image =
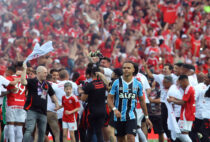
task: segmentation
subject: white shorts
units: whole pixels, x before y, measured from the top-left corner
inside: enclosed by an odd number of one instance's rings
[[[137,119],[137,126],[141,127],[141,123],[143,118],[144,118],[144,114],[142,110],[143,109],[136,109]]]
[[[178,124],[181,131],[182,132],[190,132],[192,128],[193,121],[179,120]]]
[[[66,128],[70,131],[76,131],[77,129],[77,123],[75,121],[74,123],[62,122],[62,128]]]
[[[18,106],[7,106],[6,109],[6,122],[18,122],[25,123],[26,116],[27,116],[26,112],[22,107]]]

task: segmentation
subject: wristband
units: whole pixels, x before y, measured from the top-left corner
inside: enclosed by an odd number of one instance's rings
[[[149,116],[147,115],[146,114],[145,119],[149,119]]]
[[[118,108],[115,107],[113,107],[112,110],[114,111]]]

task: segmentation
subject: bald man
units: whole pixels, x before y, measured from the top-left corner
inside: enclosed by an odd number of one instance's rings
[[[47,115],[46,117],[47,109],[47,95],[49,94],[52,100],[55,104],[57,109],[59,107],[57,99],[55,95],[54,96],[55,93],[51,86],[49,82],[46,81],[47,73],[47,69],[43,66],[39,66],[36,71],[37,75],[37,77],[32,79],[26,79],[26,72],[27,68],[26,64],[22,64],[24,69],[21,76],[21,83],[27,87],[28,93],[24,109],[27,110],[27,115],[25,127],[26,129],[24,134],[23,141],[24,142],[32,141],[31,137],[34,130],[36,123],[39,130],[38,131],[38,142],[44,142],[46,128],[47,120]]]

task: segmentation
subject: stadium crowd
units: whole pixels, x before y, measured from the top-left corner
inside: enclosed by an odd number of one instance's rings
[[[48,133],[52,135],[55,142],[67,141],[69,132],[72,141],[90,142],[97,141],[113,142],[118,141],[126,141],[130,142],[139,141],[143,142],[147,141],[147,135],[152,127],[159,136],[159,141],[164,142],[164,132],[168,141],[197,142],[208,142],[210,133],[210,102],[209,97],[210,69],[210,0],[204,0],[1,0],[0,5],[0,35],[0,87],[2,115],[2,140],[14,142],[48,141]],[[37,43],[42,44],[52,40],[54,51],[26,63],[22,63],[32,51]]]

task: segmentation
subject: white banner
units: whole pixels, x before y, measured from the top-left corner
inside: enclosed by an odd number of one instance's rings
[[[178,138],[181,133],[180,129],[176,120],[175,114],[173,110],[172,105],[171,103],[168,103],[168,101],[165,101],[166,107],[167,105],[168,113],[168,118],[167,120],[168,128],[171,132],[171,138],[174,140],[176,140],[177,136]]]
[[[40,47],[39,43],[36,43],[36,44],[32,53],[28,56],[24,62],[24,63],[33,59],[35,59],[48,53],[54,50],[53,46],[52,45],[52,41],[49,41],[47,42],[41,46]]]

